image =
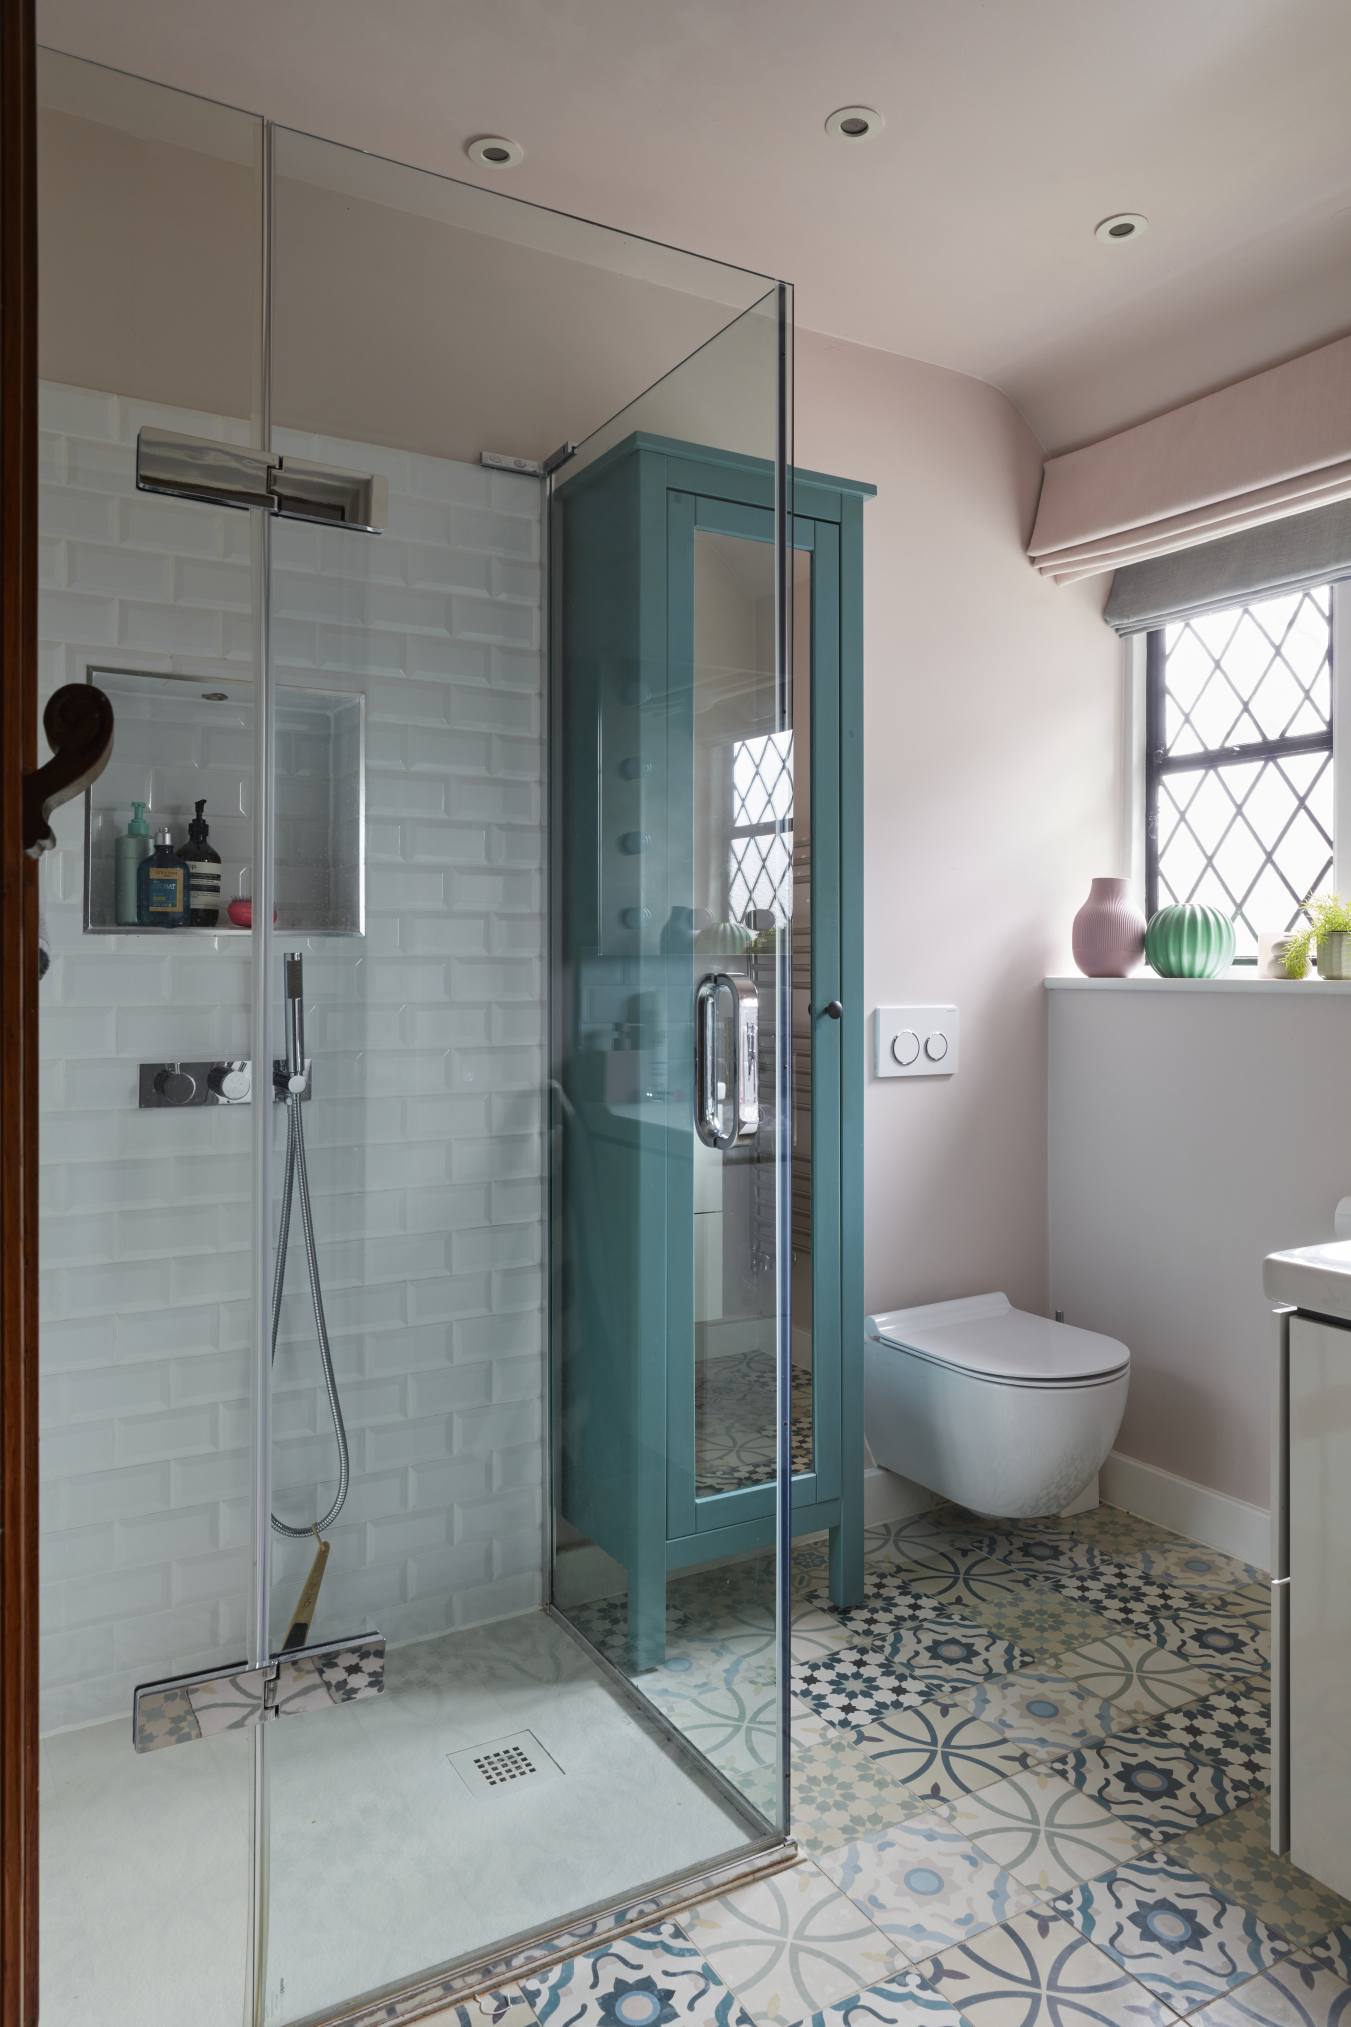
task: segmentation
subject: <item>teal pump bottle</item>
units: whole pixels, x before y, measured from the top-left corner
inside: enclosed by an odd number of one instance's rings
[[[154,846],[146,817],[146,803],[132,802],[133,815],[126,833],[116,838],[115,845],[115,918],[118,925],[130,926],[138,924],[138,903],[137,870],[142,860],[151,854]]]

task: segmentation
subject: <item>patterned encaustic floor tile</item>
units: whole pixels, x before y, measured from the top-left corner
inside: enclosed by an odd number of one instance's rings
[[[964,2027],[959,2014],[935,1992],[921,1974],[910,1969],[893,1976],[890,1980],[841,2001],[811,2017],[802,2027]]]
[[[953,1616],[919,1620],[904,1626],[874,1646],[874,1651],[884,1655],[898,1673],[916,1680],[948,1685],[971,1685],[995,1675],[1005,1675],[1031,1665],[1034,1658],[1011,1641],[989,1632],[969,1619]]]
[[[1236,1686],[1224,1689],[1154,1720],[1134,1731],[1132,1736],[1179,1744],[1191,1754],[1217,1762],[1239,1783],[1247,1787],[1270,1784],[1270,1707],[1267,1701]]]
[[[1197,1662],[1155,1642],[1124,1633],[1061,1657],[1059,1672],[1114,1709],[1118,1720],[1136,1714],[1156,1714],[1195,1701],[1207,1692],[1207,1672]]]
[[[937,1699],[892,1712],[853,1735],[853,1750],[877,1763],[911,1800],[906,1814],[920,1812],[978,1790],[1023,1769],[1028,1763],[1027,1752],[994,1726],[972,1715],[966,1707]]]
[[[1046,1911],[1026,1913],[939,1957],[924,1968],[934,1991],[958,2009],[968,2027],[1160,2027],[1176,2018],[1158,1999],[1061,1917]]]
[[[1184,1665],[1233,1677],[1250,1676],[1264,1680],[1270,1673],[1270,1618],[1254,1619],[1202,1611],[1179,1611],[1155,1622],[1154,1637],[1160,1646],[1174,1652]]]
[[[1156,1842],[1180,1835],[1230,1812],[1251,1792],[1249,1784],[1237,1782],[1218,1764],[1195,1757],[1179,1745],[1124,1733],[1097,1746],[1081,1748],[1052,1764],[1065,1780]]]
[[[1241,1618],[1258,1627],[1269,1630],[1272,1618],[1272,1594],[1270,1583],[1262,1582],[1240,1586],[1234,1590],[1187,1595],[1179,1609],[1183,1611],[1203,1611],[1207,1608],[1224,1617]]]
[[[916,1592],[929,1598],[937,1609],[963,1612],[984,1622],[987,1610],[1002,1602],[1013,1604],[1023,1597],[1030,1586],[1037,1586],[1042,1581],[1038,1573],[1017,1570],[995,1557],[982,1555],[963,1559],[937,1560],[905,1570],[907,1581]]]
[[[1138,1564],[1145,1576],[1189,1592],[1232,1592],[1264,1581],[1266,1572],[1201,1544],[1164,1536],[1161,1540],[1142,1545]]]
[[[831,1724],[851,1730],[865,1727],[890,1710],[923,1701],[939,1693],[936,1685],[903,1676],[886,1658],[883,1650],[851,1646],[791,1668],[792,1695]]]
[[[1001,1732],[1010,1742],[1039,1757],[1051,1757],[1071,1746],[1089,1743],[1124,1728],[1125,1722],[1092,1687],[1072,1681],[1064,1673],[1031,1669],[987,1681],[965,1695],[966,1706],[979,1718]]]
[[[1044,1666],[1055,1664],[1060,1656],[1113,1635],[1114,1625],[1090,1605],[1035,1578],[1027,1580],[1018,1592],[982,1606],[981,1621],[988,1630],[1014,1642]]]
[[[949,1944],[1002,1921],[1032,1901],[1033,1895],[937,1814],[928,1814],[847,1846],[821,1859],[822,1868],[912,1962],[919,1962]]]
[[[1169,1846],[1169,1857],[1187,1866],[1297,1945],[1315,1945],[1351,1921],[1351,1905],[1270,1849],[1270,1798],[1261,1793],[1227,1815]]]
[[[776,1766],[778,1731],[778,1696],[773,1680],[730,1682],[659,1673],[642,1677],[643,1690],[671,1724],[731,1780],[740,1784]]]
[[[1345,1980],[1351,1983],[1351,1925],[1343,1925],[1308,1945],[1306,1953],[1316,1961],[1323,1964]]]
[[[857,1992],[886,1981],[900,1966],[900,1952],[819,1867],[809,1861],[689,1911],[680,1918],[684,1931],[761,2027],[787,2027]]]
[[[1303,1955],[1285,1958],[1270,1970],[1192,2016],[1203,2027],[1347,2027],[1351,2020],[1351,1986],[1315,1960]]]
[[[831,1617],[849,1645],[871,1645],[887,1641],[907,1626],[945,1615],[943,1605],[915,1587],[901,1571],[888,1565],[868,1568],[863,1601],[856,1606],[839,1608],[829,1605],[824,1593],[818,1594],[822,1615]]]
[[[1124,1557],[1157,1548],[1195,1545],[1183,1542],[1182,1538],[1141,1517],[1107,1505],[1101,1505],[1070,1517],[1065,1524],[1078,1536],[1110,1547],[1111,1553]]]
[[[1179,1594],[1170,1586],[1145,1577],[1137,1570],[1111,1564],[1091,1571],[1067,1570],[1055,1580],[1059,1593],[1107,1622],[1108,1633],[1114,1626],[1150,1638],[1154,1621],[1169,1614],[1179,1603]]]
[[[926,1806],[920,1794],[892,1776],[890,1764],[859,1749],[850,1736],[835,1730],[832,1737],[793,1759],[791,1794],[792,1832],[809,1853],[830,1852],[845,1844],[894,1825]]]
[[[1049,1769],[1034,1768],[948,1805],[943,1813],[952,1826],[1014,1878],[1040,1895],[1055,1893],[1076,1882],[1091,1879],[1138,1856],[1147,1841],[1136,1828]]]
[[[1190,2013],[1274,1964],[1289,1946],[1258,1917],[1178,1862],[1171,1851],[1142,1860],[1104,1878],[1080,1885],[1055,1902],[1056,1910],[1179,2013]]]
[[[520,1981],[522,1994],[539,2027],[667,2027],[667,2023],[687,2022],[689,2027],[750,2027],[747,2014],[675,1922],[665,1921]]]

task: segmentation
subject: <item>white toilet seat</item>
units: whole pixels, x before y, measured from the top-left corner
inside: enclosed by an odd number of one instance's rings
[[[865,1431],[877,1464],[978,1513],[1011,1518],[1039,1517],[1063,1511],[1091,1481],[1111,1450],[1121,1423],[1129,1388],[1130,1353],[1118,1340],[1015,1309],[1001,1292],[873,1315],[867,1319],[864,1353]]]
[[[1130,1369],[1128,1347],[1104,1335],[1016,1309],[1001,1292],[882,1313],[868,1319],[868,1335],[895,1349],[975,1378],[1003,1385],[1058,1388],[1107,1383]]]

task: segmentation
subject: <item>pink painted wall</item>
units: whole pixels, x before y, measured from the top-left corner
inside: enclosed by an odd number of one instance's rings
[[[866,1297],[869,1309],[1002,1288],[1016,1304],[1044,1310],[1047,1302],[1046,975],[1070,968],[1070,923],[1093,875],[1124,871],[1123,684],[1119,646],[1098,617],[1106,581],[1055,589],[1035,576],[1022,552],[1037,500],[1043,454],[1009,401],[983,382],[811,333],[798,334],[796,458],[800,464],[876,481],[880,491],[866,509],[865,1013],[880,1003],[956,1002],[962,1018],[962,1068],[953,1079],[868,1081],[866,1096]]]

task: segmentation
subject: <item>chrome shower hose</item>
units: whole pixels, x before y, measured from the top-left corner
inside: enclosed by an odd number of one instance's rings
[[[298,1186],[302,1230],[321,1364],[338,1456],[339,1480],[333,1501],[321,1519],[309,1525],[293,1526],[271,1513],[271,1527],[284,1538],[301,1539],[326,1531],[339,1516],[348,1494],[350,1478],[349,1445],[334,1368],[323,1303],[311,1207],[304,1138],[302,1095],[293,1091],[286,1096],[287,1124],[287,1147],[275,1268],[271,1328],[271,1356],[275,1364],[284,1289],[293,1200]]]

